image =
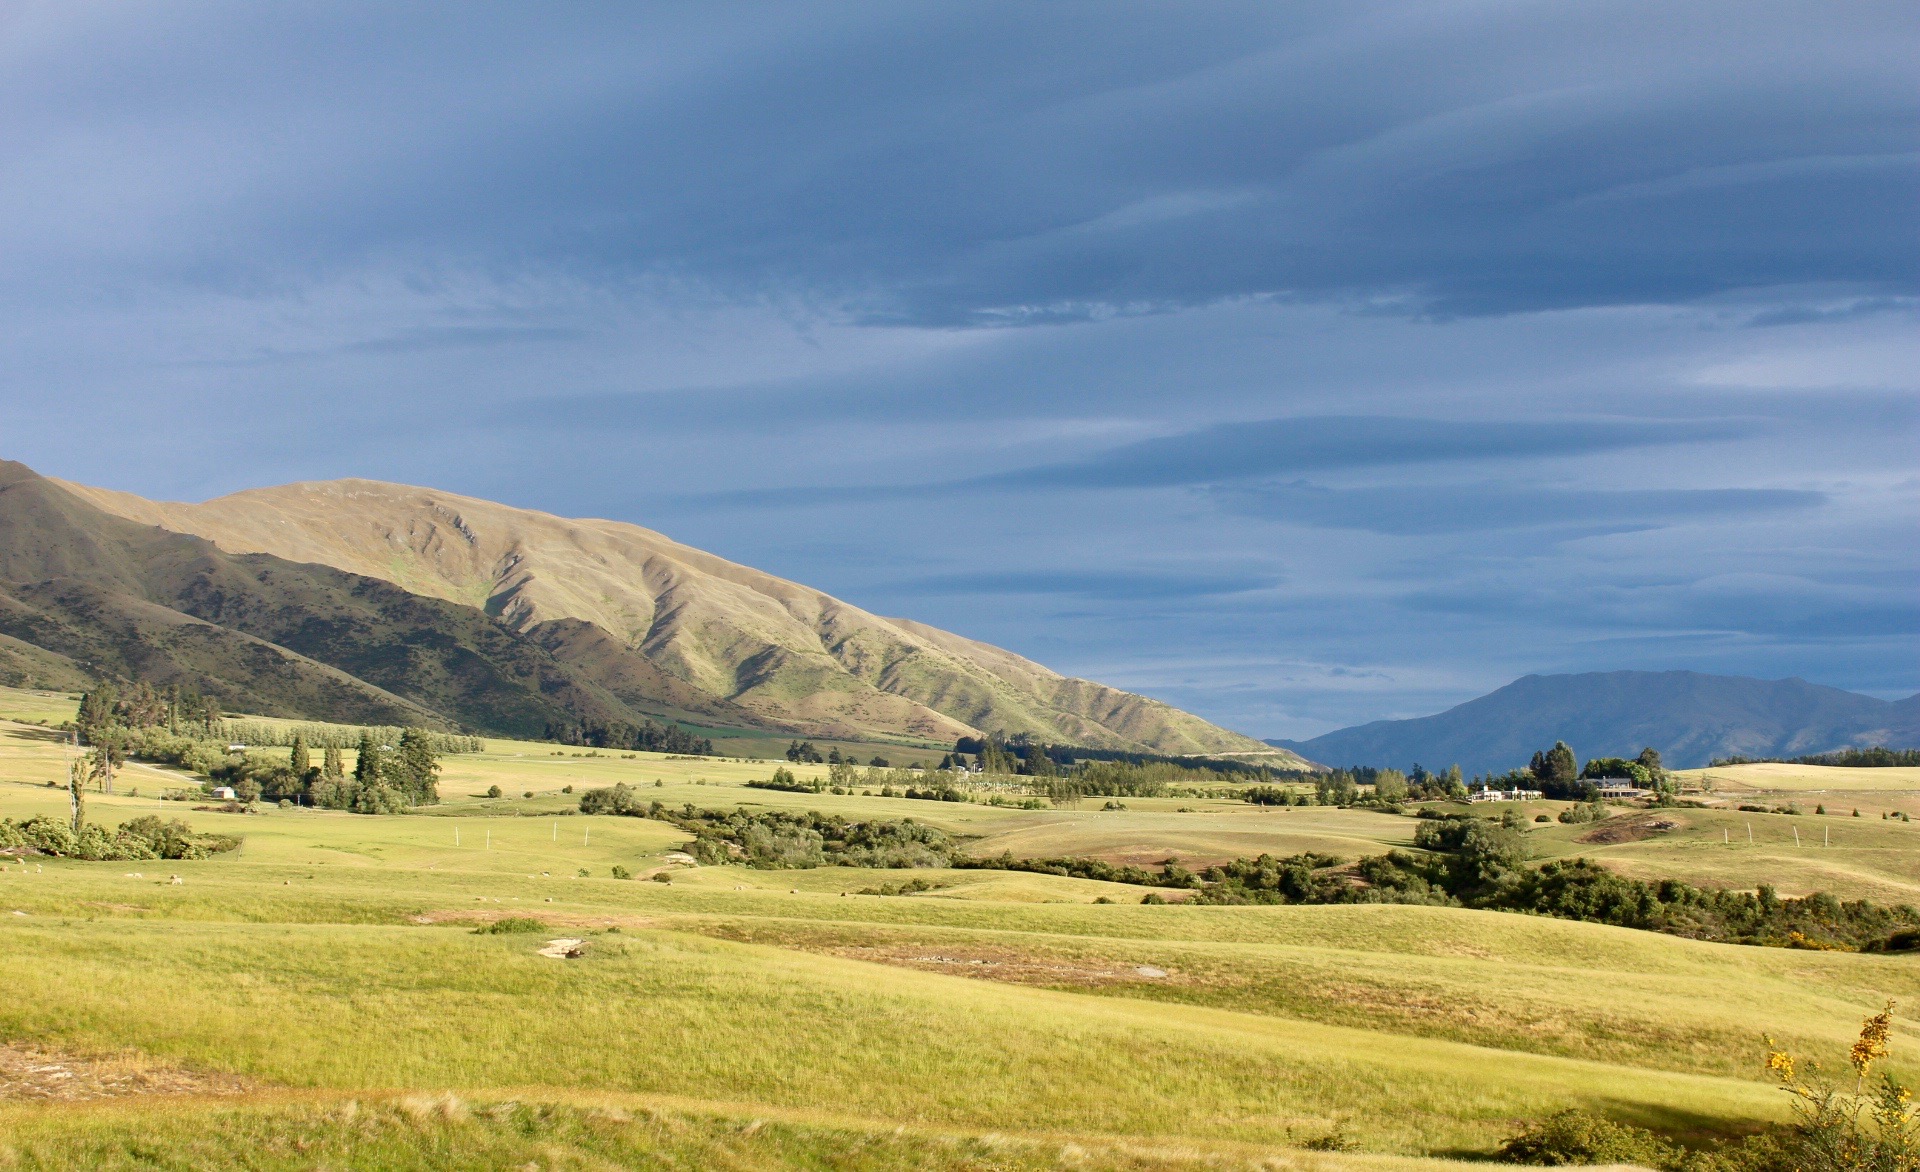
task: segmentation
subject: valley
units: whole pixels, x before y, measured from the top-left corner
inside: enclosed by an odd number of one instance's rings
[[[115,1166],[134,1131],[178,1158],[249,1135],[306,1137],[260,1165],[275,1168],[351,1142],[413,1167],[427,1150],[582,1167],[642,1150],[752,1167],[799,1159],[909,1161],[930,1167],[1220,1168],[1339,1136],[1338,1150],[1287,1156],[1299,1168],[1447,1167],[1449,1158],[1489,1152],[1522,1122],[1576,1104],[1700,1145],[1783,1117],[1759,1066],[1761,1029],[1804,1053],[1837,1054],[1880,1002],[1920,998],[1909,956],[1756,948],[1493,911],[1387,905],[1250,907],[1142,906],[1139,886],[999,869],[689,866],[684,831],[661,820],[579,814],[584,791],[621,782],[666,804],[915,819],[962,837],[973,854],[1186,863],[1310,851],[1348,858],[1411,845],[1416,819],[1362,809],[1260,806],[1196,793],[1036,810],[953,802],[747,788],[770,773],[768,762],[608,752],[490,738],[483,751],[443,757],[440,804],[396,816],[263,806],[238,814],[156,799],[186,774],[131,762],[114,795],[89,795],[89,816],[108,824],[151,813],[242,839],[238,850],[202,860],[104,864],[40,857],[0,866],[0,932],[13,966],[0,1035],[70,1062],[137,1059],[220,1093],[0,1105],[9,1141],[44,1167]],[[1920,844],[1911,825],[1865,812],[1920,811],[1920,792],[1885,786],[1857,792],[1863,817],[1755,814],[1719,806],[1659,813],[1670,828],[1593,843],[1594,830],[1651,817],[1625,810],[1596,825],[1547,823],[1529,834],[1537,858],[1579,854],[1632,873],[1912,902]],[[65,747],[42,725],[72,716],[70,695],[0,691],[0,818],[65,817]],[[1901,1023],[1892,1070],[1920,1074],[1920,1034]],[[1789,844],[1793,828],[1831,827],[1834,845]],[[581,941],[577,960],[538,955],[558,937]],[[1751,821],[1754,843],[1722,842]],[[1566,803],[1512,803],[1532,815]]]

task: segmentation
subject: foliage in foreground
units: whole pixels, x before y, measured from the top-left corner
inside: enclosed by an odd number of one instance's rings
[[[376,1168],[393,1172],[438,1172],[458,1168],[773,1169],[799,1167],[868,1170],[912,1168],[943,1172],[988,1168],[1025,1172],[1069,1168],[1090,1172],[1169,1172],[1218,1166],[1199,1152],[1155,1154],[1148,1145],[956,1136],[888,1128],[866,1132],[853,1127],[598,1106],[511,1102],[468,1103],[450,1095],[417,1095],[392,1100],[354,1099],[324,1103],[127,1106],[99,1103],[53,1112],[19,1113],[5,1120],[0,1169],[187,1171],[241,1166],[261,1172],[305,1172],[317,1168]]]
[[[93,861],[120,861],[201,859],[236,848],[241,840],[233,836],[195,833],[185,822],[148,815],[130,820],[111,833],[97,823],[84,823],[76,835],[68,823],[43,816],[19,822],[0,820],[0,849],[26,848],[47,855]]]
[[[1816,1063],[1801,1061],[1769,1044],[1765,1067],[1793,1099],[1794,1122],[1707,1152],[1687,1152],[1647,1132],[1585,1111],[1565,1110],[1529,1127],[1508,1140],[1499,1153],[1507,1162],[1540,1166],[1571,1166],[1607,1163],[1631,1163],[1674,1172],[1920,1172],[1920,1114],[1908,1089],[1883,1072],[1873,1080],[1873,1066],[1887,1056],[1894,1005],[1890,1001],[1884,1010],[1866,1019],[1847,1059],[1854,1072],[1851,1088],[1821,1076]]]

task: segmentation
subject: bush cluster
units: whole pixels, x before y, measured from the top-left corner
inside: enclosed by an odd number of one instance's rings
[[[704,866],[738,862],[764,869],[801,869],[832,865],[884,868],[949,866],[959,849],[956,841],[944,831],[911,820],[855,820],[812,812],[702,810],[688,803],[675,810],[656,800],[643,802],[635,790],[623,784],[585,792],[579,801],[582,813],[646,817],[668,822],[694,836],[683,849]]]
[[[97,823],[83,823],[77,836],[67,822],[41,816],[18,822],[0,819],[0,849],[26,848],[48,855],[92,861],[179,860],[201,859],[236,848],[241,840],[234,836],[197,834],[184,822],[148,815],[132,819],[111,832]]]

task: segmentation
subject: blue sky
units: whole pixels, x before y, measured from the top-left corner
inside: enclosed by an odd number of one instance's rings
[[[0,19],[0,452],[52,474],[182,500],[288,480],[355,475],[423,483],[562,513],[624,518],[855,601],[1005,645],[1065,671],[1148,692],[1258,736],[1306,736],[1360,720],[1431,712],[1530,672],[1669,667],[1814,680],[1890,697],[1920,690],[1920,473],[1915,10],[1898,3],[911,4],[12,4]]]

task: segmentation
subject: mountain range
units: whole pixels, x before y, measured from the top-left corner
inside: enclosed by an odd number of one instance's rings
[[[1718,756],[1795,757],[1855,746],[1920,747],[1920,695],[1892,702],[1799,679],[1765,680],[1677,671],[1616,671],[1565,675],[1529,675],[1491,693],[1429,717],[1371,722],[1301,741],[1277,740],[1266,742],[1324,763],[1408,767],[1416,762],[1435,769],[1456,763],[1469,773],[1499,772],[1526,765],[1534,752],[1563,739],[1583,758],[1634,755],[1648,745],[1659,750],[1669,768],[1695,768]]]
[[[1283,765],[1299,763],[1289,754],[1152,699],[1059,674],[1013,653],[909,620],[876,616],[824,593],[705,553],[638,526],[609,520],[573,520],[435,490],[363,480],[302,483],[237,493],[200,504],[165,502],[46,478],[18,463],[0,462],[0,680],[77,688],[102,677],[193,684],[231,709],[266,714],[393,724],[422,723],[528,737],[564,721],[670,721],[701,728],[853,740],[938,742],[995,732],[1092,747],[1176,754],[1235,754]]]

